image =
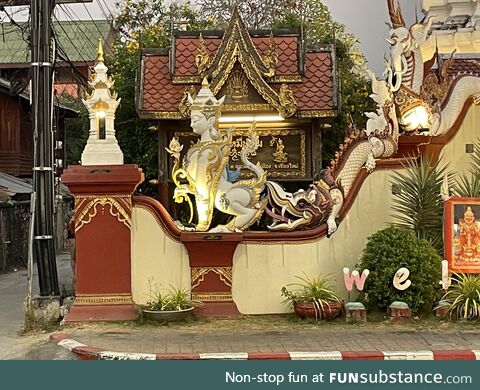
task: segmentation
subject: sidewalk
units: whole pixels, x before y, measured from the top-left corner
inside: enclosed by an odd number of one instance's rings
[[[218,359],[290,359],[294,358],[325,359],[343,359],[347,358],[378,359],[390,358],[431,360],[436,359],[480,359],[480,334],[476,328],[462,329],[456,325],[444,324],[445,330],[419,329],[411,325],[401,325],[369,324],[362,326],[340,324],[322,325],[294,323],[285,325],[286,319],[278,319],[284,325],[277,327],[274,318],[256,318],[244,320],[213,320],[196,325],[192,324],[156,327],[140,325],[136,327],[129,325],[90,324],[77,327],[67,327],[60,332],[52,335],[52,341],[67,349],[72,350],[85,359],[200,359],[211,358]]]
[[[22,329],[24,322],[24,302],[27,291],[27,270],[23,269],[14,272],[0,275],[0,359],[30,359],[69,358],[70,355],[47,344],[48,338],[48,334],[44,333],[38,333],[22,336],[19,334]],[[60,285],[64,284],[68,284],[72,276],[69,254],[60,253],[57,257],[57,263]],[[38,280],[36,268],[34,266],[33,289],[34,294],[38,292],[37,282]]]
[[[93,323],[64,326],[51,336],[53,342],[49,342],[49,334],[42,332],[21,336],[19,332],[23,324],[23,303],[27,289],[25,269],[12,273],[0,275],[0,359],[129,359],[380,359],[480,359],[480,323],[473,324],[451,323],[447,321],[415,321],[410,324],[392,324],[380,321],[359,325],[346,324],[341,320],[318,324],[292,320],[282,316],[247,316],[236,319],[202,319],[184,324],[161,325],[133,323]],[[70,258],[65,254],[57,257],[60,283],[65,285],[71,277]]]

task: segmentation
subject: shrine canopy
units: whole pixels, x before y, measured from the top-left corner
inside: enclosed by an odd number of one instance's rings
[[[304,47],[299,30],[257,31],[247,31],[238,11],[234,11],[228,26],[224,32],[220,31],[187,32],[181,31],[174,33],[171,49],[144,49],[142,53],[140,79],[137,101],[137,112],[142,119],[173,120],[188,119],[189,113],[187,93],[194,95],[199,90],[202,80],[206,77],[214,94],[218,97],[227,96],[221,115],[246,114],[255,115],[266,114],[275,115],[283,119],[308,118],[324,118],[322,122],[337,115],[337,90],[335,76],[335,64],[334,49],[331,44],[312,48]]]

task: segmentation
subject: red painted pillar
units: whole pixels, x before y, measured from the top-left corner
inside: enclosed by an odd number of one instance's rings
[[[195,311],[198,316],[234,316],[241,315],[233,299],[231,290],[233,273],[232,272],[234,252],[239,243],[242,242],[243,236],[241,233],[229,233],[225,234],[207,233],[182,233],[180,238],[186,247],[189,255],[189,261],[191,269],[192,298],[204,302],[203,306]]]
[[[131,227],[132,193],[144,178],[142,171],[135,165],[113,165],[111,166],[72,166],[65,170],[61,178],[62,182],[67,185],[75,197],[76,281],[76,300],[71,310],[64,322],[124,320],[134,320],[137,316],[131,293]]]

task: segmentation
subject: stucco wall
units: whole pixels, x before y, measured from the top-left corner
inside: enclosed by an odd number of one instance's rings
[[[345,296],[342,269],[346,266],[352,268],[360,259],[368,236],[385,227],[391,219],[391,178],[394,171],[377,169],[364,182],[354,203],[335,234],[330,238],[325,237],[312,242],[300,244],[284,243],[239,244],[234,256],[232,295],[240,311],[245,314],[276,313],[285,311],[280,293],[281,287],[296,280],[293,276],[305,274],[312,276],[320,274],[331,274],[335,277],[337,290]],[[133,298],[136,303],[144,303],[148,298],[149,286],[148,281],[151,277],[155,282],[166,286],[170,284],[187,288],[190,286],[190,272],[187,252],[184,246],[168,237],[162,230],[152,214],[144,209],[134,206],[132,229],[132,282]],[[479,137],[480,107],[472,106],[456,136],[443,150],[444,161],[450,161],[450,168],[460,173],[468,168],[469,155],[465,153],[465,144],[474,142]]]
[[[338,231],[330,238],[325,237],[314,242],[299,244],[271,244],[267,242],[260,244],[240,244],[235,252],[234,259],[232,295],[240,311],[245,314],[276,313],[285,311],[280,293],[281,286],[295,281],[294,276],[305,273],[311,276],[332,273],[335,277],[340,291],[343,291],[342,270],[344,266],[352,267],[360,259],[367,237],[371,234],[384,227],[389,219],[391,196],[389,181],[392,172],[378,170],[369,176],[364,183],[350,211],[340,225]],[[144,209],[134,206],[132,224],[132,288],[134,302],[141,304],[148,300],[149,286],[148,281],[151,277],[157,283],[167,286],[171,284],[183,287],[190,287],[190,276],[187,251],[183,245],[169,238],[162,230],[151,213]]]
[[[285,311],[280,293],[281,287],[289,283],[296,282],[294,276],[305,274],[312,276],[330,274],[335,278],[337,290],[346,295],[343,284],[343,275],[342,271],[345,266],[352,268],[360,258],[368,236],[386,226],[390,218],[391,191],[389,182],[392,171],[375,171],[365,181],[351,209],[340,225],[338,231],[330,238],[323,237],[319,240],[310,243],[296,244],[278,244],[272,245],[242,244],[237,248],[234,258],[232,295],[240,311],[247,314],[276,313]]]
[[[170,285],[190,289],[190,270],[187,251],[184,245],[169,238],[160,227],[153,215],[149,211],[135,206],[132,211],[132,296],[134,301],[138,304],[143,304],[148,300],[150,291],[149,284],[150,279],[152,283],[167,287]]]
[[[471,155],[467,153],[465,148],[466,144],[471,144],[477,142],[480,137],[480,106],[472,105],[467,113],[460,129],[454,137],[443,149],[441,155],[442,163],[449,163],[449,171],[460,173],[468,171],[471,159]]]

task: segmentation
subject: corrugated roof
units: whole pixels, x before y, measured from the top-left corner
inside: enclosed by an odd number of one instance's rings
[[[65,51],[72,62],[93,62],[96,58],[96,50],[98,46],[98,39],[101,38],[107,42],[105,49],[111,44],[112,39],[111,26],[109,21],[105,20],[78,20],[74,21],[67,21],[55,22],[53,26],[61,46]],[[10,23],[2,23],[0,30],[0,64],[15,64],[28,63],[30,60],[30,54],[28,46],[22,37],[22,33],[19,27]],[[18,23],[21,27],[26,26],[26,23]]]
[[[4,201],[9,198],[17,194],[30,194],[32,191],[32,182],[31,180],[19,178],[5,173],[0,171],[0,201]],[[69,191],[68,187],[61,183],[60,186],[60,195],[67,197],[73,197],[72,193]]]

